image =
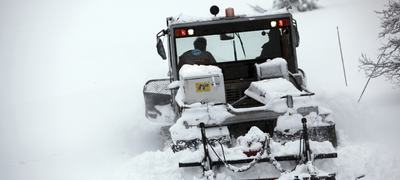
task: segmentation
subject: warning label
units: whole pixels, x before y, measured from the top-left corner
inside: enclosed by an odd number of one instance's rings
[[[209,92],[211,91],[211,84],[208,82],[196,82],[195,85],[196,89],[196,93]]]

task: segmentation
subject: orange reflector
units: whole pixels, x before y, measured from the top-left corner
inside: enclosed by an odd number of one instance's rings
[[[235,16],[234,11],[234,9],[232,8],[226,8],[225,11],[226,17],[234,17]]]

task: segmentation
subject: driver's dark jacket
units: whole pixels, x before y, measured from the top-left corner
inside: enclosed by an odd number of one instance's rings
[[[280,43],[276,44],[272,44],[272,42],[267,42],[262,46],[262,50],[261,55],[256,58],[257,59],[273,59],[277,57],[282,57],[282,55],[280,47]]]
[[[182,54],[179,58],[178,69],[179,69],[185,64],[189,64],[194,65],[192,64],[203,65],[207,65],[216,63],[215,59],[214,58],[210,52],[206,51],[202,51],[198,49],[195,49],[187,51],[186,52]]]

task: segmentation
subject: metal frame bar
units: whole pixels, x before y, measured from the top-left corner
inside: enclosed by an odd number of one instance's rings
[[[278,161],[298,161],[302,158],[297,155],[289,155],[287,156],[278,156],[274,158]],[[326,154],[316,154],[314,158],[315,159],[320,159],[337,158],[337,153],[328,153]],[[254,160],[252,159],[241,159],[239,160],[227,160],[226,162],[229,164],[235,164],[248,163]],[[202,162],[191,162],[187,163],[179,163],[179,167],[189,167],[202,166]],[[220,166],[225,164],[223,162],[218,160],[219,161],[212,161],[212,166]],[[268,158],[263,158],[259,160],[259,163],[264,162],[270,162],[270,159]]]

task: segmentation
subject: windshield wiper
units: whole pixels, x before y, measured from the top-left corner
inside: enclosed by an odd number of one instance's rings
[[[242,48],[243,53],[245,57],[246,58],[247,58],[243,43],[242,38],[241,40],[240,34],[236,32],[237,33],[235,33],[239,40]]]

